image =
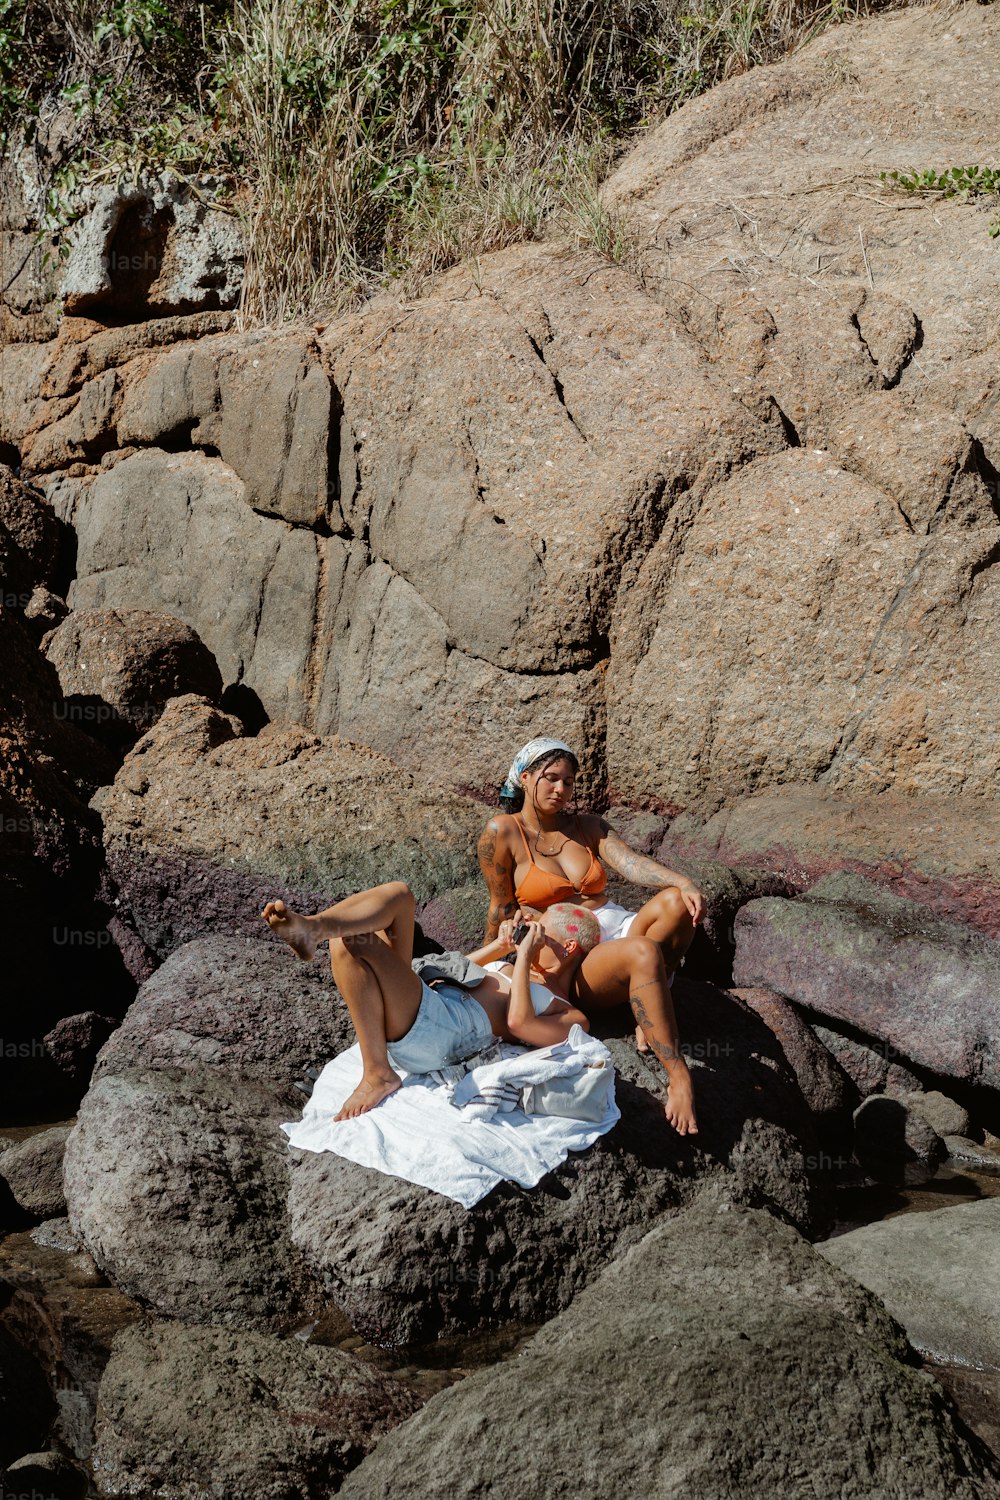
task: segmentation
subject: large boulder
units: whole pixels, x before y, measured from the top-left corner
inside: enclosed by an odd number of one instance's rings
[[[277,1145],[287,1107],[269,1090],[246,1080],[240,1082],[207,1068],[195,1071],[164,1068],[101,1077],[88,1091],[67,1145],[64,1176],[70,1223],[99,1266],[130,1299],[169,1316],[287,1333],[308,1309],[308,1289],[286,1229],[287,1168]]]
[[[902,194],[879,183],[879,170],[919,170],[978,161],[990,148],[1000,22],[992,10],[965,5],[955,17],[929,16],[917,7],[847,28],[833,27],[781,64],[753,70],[708,92],[644,136],[606,184],[606,194],[664,254],[648,256],[647,281],[675,306],[683,306],[741,393],[776,399],[803,445],[821,446],[879,473],[879,483],[898,491],[916,530],[947,526],[950,492],[963,489],[962,451],[948,434],[961,422],[995,468],[999,456],[995,372],[989,352],[997,274],[985,202]],[[906,397],[919,402],[925,420],[899,420]],[[923,107],[914,108],[914,87],[921,89]]]
[[[766,1206],[804,1228],[814,1224],[814,1139],[809,1112],[777,1041],[747,1006],[708,985],[682,987],[677,1006],[696,1081],[701,1127],[698,1139],[679,1139],[664,1122],[662,1075],[628,1043],[609,1038],[619,1072],[620,1125],[592,1150],[570,1159],[532,1193],[503,1184],[469,1212],[445,1197],[328,1154],[288,1152],[278,1127],[302,1106],[295,1085],[354,1039],[325,967],[300,963],[277,939],[212,936],[176,951],[147,983],[102,1052],[67,1148],[64,1176],[71,1224],[99,1265],[126,1294],[161,1312],[195,1321],[283,1331],[324,1296],[345,1310],[358,1328],[382,1343],[403,1343],[449,1330],[487,1326],[513,1315],[533,1322],[566,1305],[576,1290],[660,1215],[686,1201],[708,1180],[725,1180],[739,1200]]]
[[[714,87],[642,137],[604,186],[605,201],[627,217],[646,252],[644,285],[672,313],[680,309],[708,355],[752,410],[775,404],[798,451],[748,465],[708,500],[680,541],[667,529],[619,612],[611,663],[609,773],[625,794],[653,793],[673,802],[714,804],[793,779],[867,790],[991,792],[1000,742],[996,700],[982,643],[997,631],[997,470],[1000,465],[1000,403],[992,341],[999,273],[985,200],[905,195],[879,183],[879,170],[923,170],[988,159],[992,149],[1000,19],[994,7],[965,6],[956,14],[933,16],[917,7],[847,28],[832,27],[793,57]]]
[[[737,918],[735,974],[739,984],[770,987],[818,1015],[847,1022],[896,1049],[905,1060],[932,1073],[990,1089],[1000,1088],[1000,1060],[996,1039],[1000,1030],[1000,943],[931,916],[923,907],[884,892],[855,876],[826,876],[800,901],[766,898],[745,905]]]
[[[283,1500],[292,1493],[303,1500],[326,1500],[385,1432],[415,1413],[420,1403],[411,1390],[397,1380],[336,1349],[317,1348],[243,1331],[156,1323],[130,1328],[117,1337],[100,1388],[93,1462],[103,1496],[154,1494],[163,1496],[252,1495],[263,1500]]]
[[[242,724],[202,700],[189,696],[173,701],[156,726],[135,745],[113,784],[94,801],[103,818],[109,868],[119,888],[119,919],[132,925],[148,950],[162,958],[176,946],[210,930],[259,932],[261,907],[269,897],[279,896],[320,909],[350,892],[390,879],[406,878],[421,902],[468,882],[475,869],[475,846],[485,811],[470,798],[452,794],[405,771],[372,750],[335,738],[322,738],[289,724],[271,724],[255,737],[244,736]]]
[[[217,700],[222,688],[218,666],[196,632],[176,618],[150,610],[81,610],[70,613],[44,641],[44,653],[56,669],[67,704],[67,715],[100,738],[127,744],[152,727],[171,698],[190,693]]]
[[[480,1372],[432,1398],[414,1418],[385,1439],[340,1490],[346,1500],[419,1500],[436,1493],[458,1500],[512,1493],[536,1496],[570,1495],[599,1500],[613,1487],[654,1500],[719,1497],[881,1495],[982,1500],[997,1493],[1000,1467],[984,1445],[969,1437],[938,1386],[910,1364],[906,1340],[875,1298],[834,1270],[787,1225],[708,1197],[688,1211],[655,1227],[531,1341],[517,1359]]]
[[[808,1110],[777,1039],[748,1006],[710,985],[680,983],[675,997],[684,1049],[694,1074],[699,1135],[680,1140],[664,1123],[662,1073],[636,1055],[633,1042],[606,1035],[615,1062],[621,1122],[588,1152],[572,1156],[531,1193],[503,1183],[469,1211],[445,1197],[331,1155],[294,1152],[289,1201],[292,1237],[313,1273],[358,1329],[375,1342],[396,1344],[425,1339],[457,1329],[488,1326],[511,1317],[533,1323],[558,1311],[607,1264],[637,1240],[655,1219],[689,1201],[708,1182],[723,1181],[741,1202],[766,1207],[803,1228],[822,1212],[813,1192],[824,1165]]]
[[[780,787],[738,800],[708,819],[691,811],[676,816],[654,850],[664,862],[683,868],[692,861],[720,861],[726,866],[762,869],[786,881],[788,894],[804,891],[829,874],[847,870],[895,894],[914,900],[942,917],[997,938],[1000,934],[1000,811],[995,797],[906,796],[887,791],[877,796],[858,796],[820,786],[799,785]]]
[[[963,1365],[986,1370],[1000,1370],[1000,1199],[994,1197],[926,1213],[897,1215],[825,1241],[816,1247],[829,1261],[872,1290],[904,1326],[911,1344],[939,1363]]]
[[[277,940],[216,936],[180,949],[144,985],[121,1027],[103,1049],[66,1150],[65,1183],[71,1224],[98,1263],[129,1296],[159,1311],[196,1320],[285,1330],[303,1315],[310,1293],[286,1225],[287,1157],[279,1127],[302,1097],[294,1084],[351,1040],[349,1022],[321,965],[303,965]]]

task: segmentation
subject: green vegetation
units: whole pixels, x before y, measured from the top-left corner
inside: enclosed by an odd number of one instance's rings
[[[244,220],[249,250],[243,316],[264,323],[346,304],[393,277],[410,290],[428,273],[510,243],[558,231],[621,261],[634,262],[639,247],[627,221],[601,201],[598,186],[625,139],[720,79],[782,55],[829,23],[876,8],[881,0],[479,0],[120,0],[109,11],[103,0],[0,0],[0,136],[37,141],[51,167],[47,229],[70,223],[89,185],[169,170],[191,180],[210,173],[229,207]]]
[[[1000,198],[1000,168],[978,166],[956,166],[939,171],[933,168],[914,172],[891,171],[879,173],[882,181],[907,193],[920,194],[935,194],[964,201],[979,197]],[[1000,237],[1000,209],[988,223],[988,232],[992,238]]]

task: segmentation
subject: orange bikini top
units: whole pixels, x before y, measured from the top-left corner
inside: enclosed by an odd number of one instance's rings
[[[545,870],[539,866],[532,856],[520,819],[515,816],[514,820],[518,828],[531,866],[513,893],[519,904],[541,911],[556,903],[577,901],[581,896],[595,897],[603,894],[607,881],[606,873],[595,854],[591,850],[591,864],[577,890],[566,876]]]

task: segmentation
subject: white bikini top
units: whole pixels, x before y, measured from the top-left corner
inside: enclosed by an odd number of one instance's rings
[[[533,981],[529,981],[530,995],[535,1016],[540,1015],[547,1011],[554,1000],[559,1000],[565,1003],[562,998],[540,983]],[[501,974],[506,965],[503,960],[485,963],[482,967],[491,972]],[[506,979],[510,976],[503,975]]]

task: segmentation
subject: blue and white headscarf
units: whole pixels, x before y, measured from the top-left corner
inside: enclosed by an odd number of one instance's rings
[[[538,737],[530,741],[521,748],[515,756],[500,792],[502,798],[512,797],[523,790],[520,780],[521,773],[541,757],[551,751],[560,751],[576,758],[570,747],[563,742],[548,737]]]

